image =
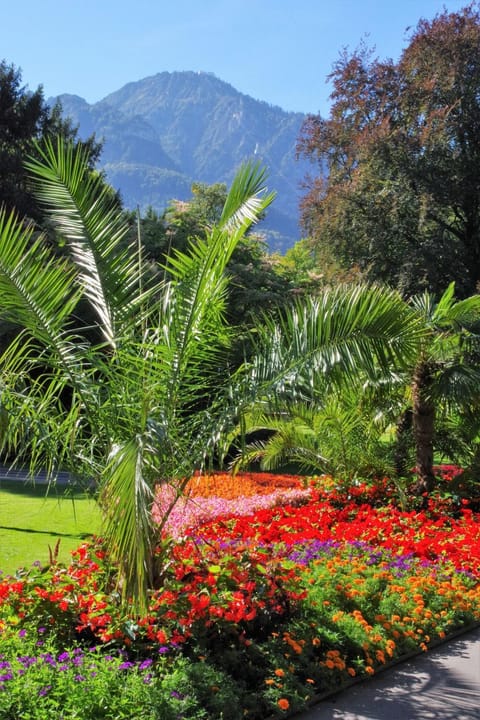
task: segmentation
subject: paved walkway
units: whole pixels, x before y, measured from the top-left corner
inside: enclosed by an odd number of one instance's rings
[[[27,485],[48,485],[49,481],[45,472],[38,472],[33,480],[29,476],[27,471],[22,469],[17,469],[5,466],[0,464],[0,481],[16,481],[25,483]],[[75,485],[75,480],[68,472],[59,472],[54,483],[52,483],[60,486]]]
[[[338,695],[322,701],[308,711],[295,716],[295,720],[480,720],[480,628],[478,628],[381,673],[372,679],[356,684]]]

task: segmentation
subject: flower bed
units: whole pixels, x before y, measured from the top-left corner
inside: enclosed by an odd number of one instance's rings
[[[432,500],[426,509],[403,511],[390,498],[386,483],[337,491],[327,481],[307,483],[301,478],[241,475],[233,481],[226,475],[193,478],[172,522],[168,524],[158,550],[171,559],[143,617],[137,619],[121,613],[109,556],[100,541],[78,548],[69,567],[59,566],[0,581],[0,717],[67,718],[115,717],[162,718],[261,718],[286,715],[305,706],[314,695],[337,690],[354,677],[367,677],[392,660],[428,646],[460,628],[480,621],[480,516],[463,504]],[[160,488],[157,497],[157,516],[170,491]]]

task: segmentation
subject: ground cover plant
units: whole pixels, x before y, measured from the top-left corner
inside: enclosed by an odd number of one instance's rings
[[[340,488],[327,479],[257,474],[194,476],[187,485],[184,505],[163,529],[158,551],[163,557],[167,549],[172,561],[149,597],[148,610],[140,617],[122,607],[108,551],[101,539],[80,545],[69,564],[59,563],[0,581],[0,718],[131,718],[212,718],[264,718],[286,715],[305,706],[314,696],[340,688],[353,678],[369,677],[393,659],[428,647],[458,629],[480,621],[480,522],[475,505],[452,492],[456,471],[450,467],[426,506],[403,508],[397,503],[393,486],[386,480]],[[157,501],[161,504],[165,486],[157,486]]]

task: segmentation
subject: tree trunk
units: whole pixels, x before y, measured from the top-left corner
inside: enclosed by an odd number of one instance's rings
[[[399,478],[407,476],[409,469],[409,448],[411,448],[412,440],[411,432],[412,428],[412,409],[408,408],[402,412],[396,426],[396,432],[394,454],[394,466],[396,478]]]
[[[412,390],[413,412],[413,427],[415,446],[417,479],[416,490],[417,494],[430,493],[434,487],[436,482],[433,470],[433,448],[435,413],[435,406],[430,394],[432,382],[432,367],[427,363],[420,363],[415,370],[413,379]]]

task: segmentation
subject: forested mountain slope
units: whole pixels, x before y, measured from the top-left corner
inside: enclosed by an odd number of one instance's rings
[[[138,205],[143,211],[149,206],[163,210],[171,199],[189,199],[192,182],[230,182],[240,163],[248,158],[256,158],[269,169],[269,187],[277,191],[278,196],[262,225],[271,249],[285,249],[301,237],[298,225],[298,204],[301,191],[300,185],[307,171],[306,163],[296,160],[296,142],[305,116],[301,113],[291,113],[240,93],[210,73],[182,72],[164,72],[126,85],[95,104],[88,104],[84,99],[71,95],[60,96],[64,114],[78,124],[81,137],[94,133],[105,142],[100,164],[111,184],[120,191],[125,205],[131,209]]]

